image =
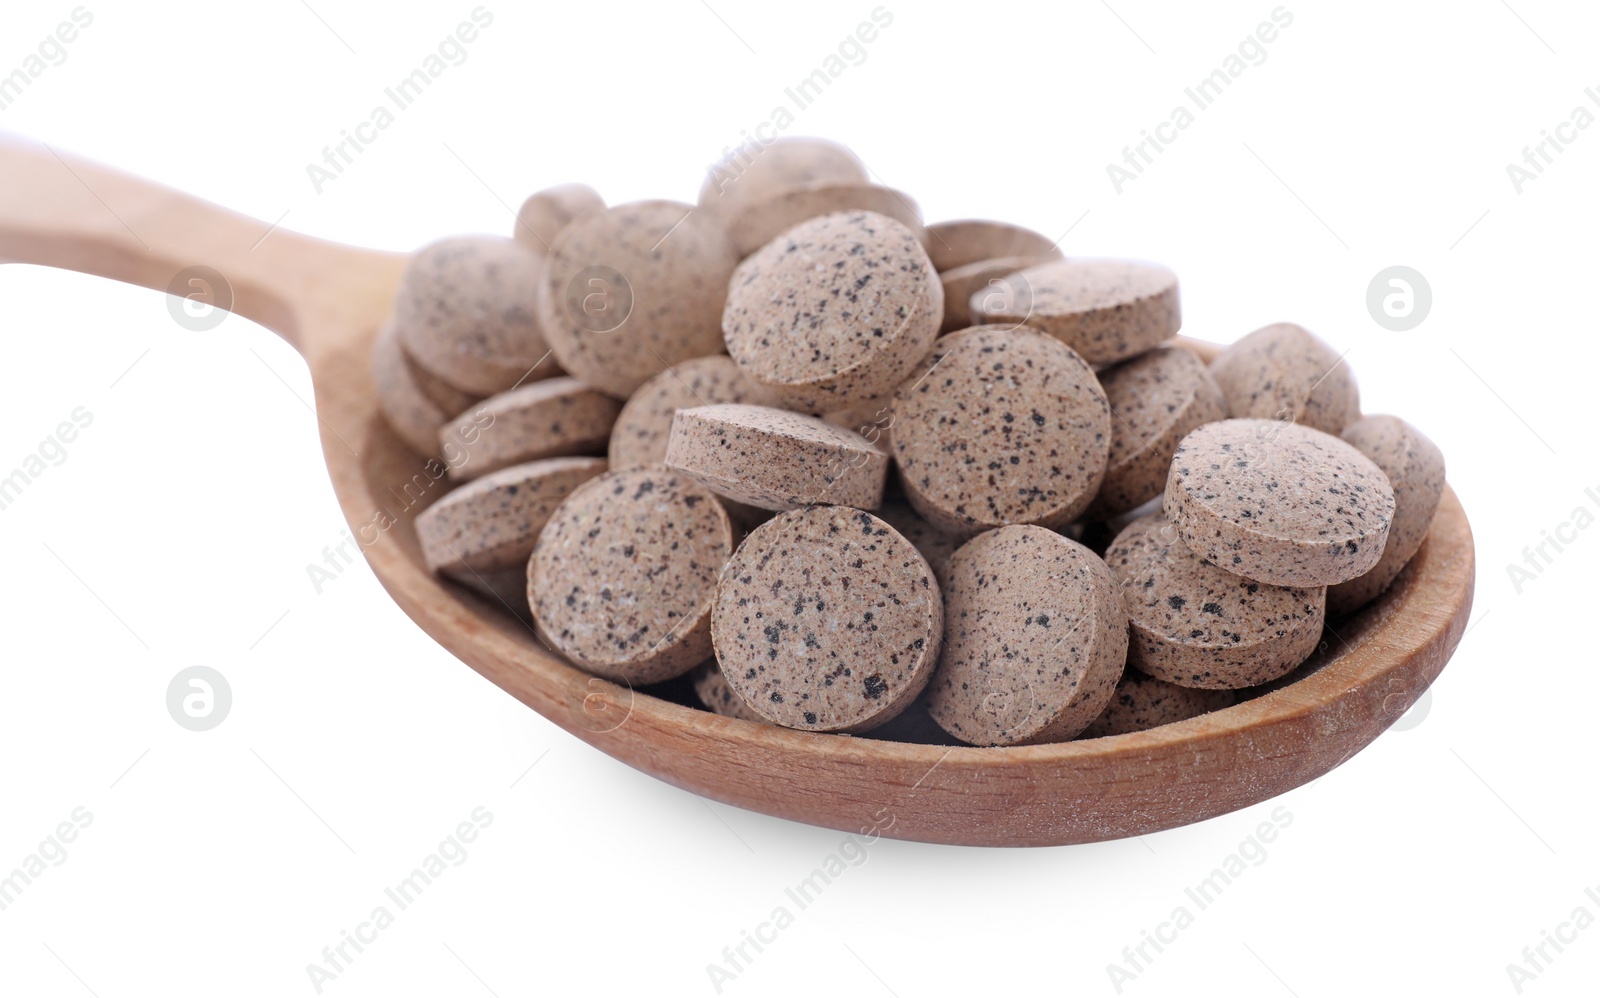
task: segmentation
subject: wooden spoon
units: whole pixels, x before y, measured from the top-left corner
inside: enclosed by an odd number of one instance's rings
[[[1170,828],[1250,806],[1317,778],[1351,757],[1404,713],[1438,675],[1463,634],[1473,595],[1475,549],[1463,508],[1448,486],[1426,542],[1391,590],[1365,611],[1339,623],[1294,682],[1231,708],[1145,732],[1067,743],[1009,748],[943,747],[794,731],[724,717],[622,687],[578,671],[542,647],[526,623],[486,598],[442,582],[425,570],[410,521],[446,488],[390,433],[376,409],[368,368],[371,343],[390,306],[404,256],[332,244],[269,226],[175,191],[20,140],[0,138],[0,259],[72,269],[165,291],[185,269],[205,265],[225,276],[233,311],[272,329],[297,348],[311,369],[325,457],[342,509],[374,572],[401,608],[442,645],[507,692],[582,739],[638,769],[702,796],[761,812],[848,831],[935,842],[980,845],[1046,845],[1098,841]],[[1209,360],[1218,347],[1189,344]]]

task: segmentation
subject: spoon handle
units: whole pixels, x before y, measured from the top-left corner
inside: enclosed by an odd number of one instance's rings
[[[374,292],[392,290],[401,257],[334,244],[285,230],[155,183],[68,154],[36,141],[0,132],[0,261],[36,264],[74,270],[187,297],[229,309],[276,332],[305,354],[305,314],[339,314],[356,298],[365,307]],[[193,271],[203,267],[215,272],[216,276]]]

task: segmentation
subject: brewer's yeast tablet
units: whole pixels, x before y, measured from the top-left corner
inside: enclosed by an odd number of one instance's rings
[[[1445,461],[1438,447],[1417,428],[1395,416],[1378,415],[1361,418],[1347,426],[1341,438],[1377,464],[1395,491],[1395,512],[1381,558],[1373,568],[1357,578],[1328,587],[1328,615],[1342,616],[1366,604],[1387,589],[1421,546],[1429,530],[1445,485]]]
[[[534,253],[513,239],[493,236],[458,236],[437,241],[414,254],[403,271],[394,306],[394,326],[407,352],[428,371],[463,392],[485,397],[517,384],[556,374],[555,366],[543,363],[549,350],[537,314],[541,262]]]
[[[942,290],[928,257],[912,234],[896,221],[874,212],[858,211],[824,215],[791,229],[740,264],[732,277],[722,324],[729,352],[742,371],[791,407],[813,413],[832,411],[886,395],[923,360],[937,333],[943,310]]]
[[[1181,686],[1208,689],[1239,689],[1267,682],[1290,672],[1315,649],[1322,635],[1326,591],[1321,587],[1307,588],[1268,585],[1227,572],[1190,551],[1161,513],[1141,517],[1122,531],[1108,547],[1104,558],[1118,582],[1131,625],[1129,665],[1149,675]]]
[[[1028,323],[1058,338],[1092,364],[1111,363],[1138,355],[1176,335],[1181,324],[1177,276],[1169,269],[1152,263],[1109,259],[1067,259],[1042,263],[1021,271],[1017,289],[1004,304],[980,289],[972,294],[971,313],[988,323]]]
[[[733,530],[726,513],[713,496],[686,477],[659,467],[611,471],[580,486],[561,503],[541,532],[528,567],[528,596],[540,637],[579,666],[605,678],[639,684],[661,681],[684,673],[711,656],[710,613],[718,576],[733,549]]]
[[[944,651],[926,697],[930,716],[953,736],[974,745],[1012,745],[1066,740],[1079,733],[1106,709],[1122,674],[1128,646],[1128,621],[1117,586],[1104,562],[1077,542],[1039,526],[1007,526],[981,534],[954,553],[947,569],[951,585],[945,595]]]
[[[529,384],[491,397],[444,426],[439,435],[454,480],[465,481],[509,466],[550,457],[597,453],[604,449],[621,406],[615,399],[594,390],[574,378],[564,377]]]
[[[1103,481],[1111,438],[1110,415],[1104,392],[1091,369],[1065,344],[1033,329],[983,325],[952,333],[938,341],[923,373],[901,385],[894,397],[894,423],[891,445],[908,498],[920,514],[942,530],[965,534],[1017,522],[1062,526],[1087,508]]]
[[[750,708],[776,724],[813,731],[866,731],[895,717],[922,693],[938,659],[944,611],[932,570],[913,546],[880,519],[862,510],[817,506],[780,514],[755,529],[728,562],[718,585],[711,626],[718,660],[727,683]]]
[[[597,389],[624,400],[642,383],[675,363],[722,351],[720,319],[730,276],[736,261],[731,244],[716,221],[691,206],[671,201],[643,201],[594,212],[575,218],[561,230],[551,250],[540,302],[542,323],[550,347],[562,368]]]
[[[1356,578],[1371,569],[1382,556],[1395,508],[1394,493],[1385,475],[1372,461],[1341,439],[1299,424],[1274,420],[1231,419],[1206,424],[1186,436],[1175,453],[1164,495],[1164,511],[1186,545],[1198,555],[1230,572],[1258,582],[1289,586],[1326,586]]]
[[[667,447],[666,464],[695,478],[717,494],[761,509],[786,510],[816,503],[874,509],[881,503],[888,463],[887,455],[855,433],[803,414],[761,406],[726,404],[678,410]]]
[[[1227,402],[1230,417],[1276,419],[1300,423],[1336,436],[1360,415],[1359,391],[1352,372],[1335,349],[1300,326],[1290,323],[1278,323],[1258,329],[1226,348],[1211,365],[1211,371]]]
[[[416,517],[415,528],[428,569],[459,577],[508,568],[524,570],[540,531],[556,507],[578,486],[606,471],[606,460],[594,457],[563,457],[525,463],[490,473],[446,494]]]

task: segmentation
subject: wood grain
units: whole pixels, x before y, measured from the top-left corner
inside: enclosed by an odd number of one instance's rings
[[[368,366],[371,342],[388,308],[405,257],[328,243],[273,227],[163,187],[18,139],[0,138],[0,259],[74,269],[165,291],[180,270],[202,264],[223,273],[233,291],[235,311],[274,330],[300,350],[312,374],[324,453],[341,507],[375,574],[403,610],[440,644],[506,691],[570,732],[630,765],[709,799],[855,833],[871,827],[890,837],[973,845],[1046,845],[1096,841],[1169,828],[1247,807],[1317,778],[1354,755],[1404,713],[1439,674],[1462,636],[1473,599],[1474,549],[1466,514],[1448,487],[1426,543],[1390,591],[1367,610],[1330,628],[1323,648],[1282,687],[1223,711],[1145,732],[1062,744],[1007,748],[939,747],[794,731],[727,718],[634,691],[581,673],[542,647],[525,620],[484,598],[433,578],[424,568],[410,521],[447,490],[443,476],[394,438],[376,412]],[[1189,341],[1206,358],[1217,348]]]

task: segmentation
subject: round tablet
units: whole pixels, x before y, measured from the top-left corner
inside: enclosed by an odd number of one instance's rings
[[[524,571],[540,531],[560,502],[578,486],[608,470],[605,459],[591,457],[565,457],[519,464],[484,476],[446,494],[416,517],[415,527],[425,562],[430,570],[460,578],[499,569],[515,568]]]
[[[761,723],[769,723],[762,715],[751,708],[732,690],[715,661],[707,661],[690,673],[690,680],[698,698],[707,709],[720,715]]]
[[[1226,398],[1230,417],[1273,419],[1297,422],[1336,436],[1360,415],[1359,391],[1354,376],[1338,351],[1303,328],[1291,323],[1279,323],[1258,329],[1229,346],[1213,361],[1210,371]]]
[[[538,319],[537,299],[541,266],[539,257],[513,239],[493,236],[460,236],[437,241],[413,254],[402,275],[394,304],[394,326],[407,352],[433,374],[461,391],[486,397],[518,383],[558,373],[545,359],[549,349]]]
[[[1164,510],[1184,542],[1198,555],[1228,571],[1254,581],[1289,586],[1325,586],[1355,578],[1372,569],[1383,553],[1395,507],[1393,490],[1380,468],[1345,441],[1302,425],[1275,420],[1231,419],[1206,424],[1186,436],[1175,453],[1164,497]]]
[[[747,207],[794,189],[820,185],[869,183],[869,175],[861,161],[846,147],[827,140],[807,137],[782,137],[766,144],[742,145],[709,168],[699,194],[698,203],[700,207],[722,218],[731,218]]]
[[[1318,646],[1324,623],[1325,589],[1272,586],[1227,572],[1192,552],[1161,513],[1140,518],[1122,531],[1107,548],[1105,559],[1119,584],[1132,629],[1128,663],[1146,674],[1182,686],[1207,689],[1240,689],[1273,680],[1293,670]]]
[[[974,313],[972,305],[974,299],[985,304],[985,311],[992,309],[1003,315],[1010,310],[1022,284],[1011,280],[1012,276],[1050,258],[1014,256],[983,260],[941,272],[940,279],[945,298],[944,315],[940,330],[941,334],[988,322],[986,315]]]
[[[1004,257],[1031,257],[1041,261],[1061,258],[1061,252],[1051,240],[1039,233],[1016,224],[987,220],[965,219],[935,223],[927,227],[927,242],[930,258],[940,273],[978,262]]]
[[[1198,426],[1226,418],[1225,401],[1203,362],[1194,353],[1180,347],[1163,346],[1100,372],[1098,378],[1106,393],[1111,412],[1111,448],[1104,482],[1086,514],[1099,520],[1123,514],[1163,494],[1173,454],[1184,437]]]
[[[741,404],[726,404],[680,409],[674,419],[665,464],[689,475],[717,494],[758,508],[781,511],[819,503],[873,510],[881,503],[889,457],[859,435],[810,416],[781,409]]]
[[[541,532],[528,567],[528,596],[540,637],[580,667],[605,678],[645,685],[678,676],[712,656],[709,619],[718,576],[733,549],[733,530],[725,512],[715,498],[686,477],[659,467],[611,471],[582,485],[562,502]]]
[[[926,234],[916,203],[907,195],[889,188],[865,183],[847,184],[822,183],[790,190],[745,207],[729,220],[728,232],[741,258],[755,252],[781,236],[789,229],[808,220],[833,213],[867,211],[893,219],[908,230],[921,247],[925,244]]]
[[[454,480],[465,481],[510,466],[545,458],[596,453],[604,449],[622,404],[569,376],[529,384],[494,396],[445,424],[438,437]]]
[[[1122,674],[1128,646],[1128,622],[1116,585],[1104,562],[1076,542],[1043,527],[1018,525],[982,533],[955,552],[949,563],[950,588],[945,592],[944,652],[926,698],[930,715],[950,734],[973,745],[1017,745],[1066,740],[1079,733],[1107,707]]]
[[[829,214],[794,227],[739,265],[731,281],[722,322],[729,353],[744,372],[791,407],[813,413],[831,411],[886,395],[922,361],[937,334],[944,302],[936,274],[916,238],[900,223],[872,211]]]
[[[1092,738],[1141,731],[1208,713],[1233,705],[1237,696],[1230,691],[1187,688],[1160,680],[1135,670],[1128,670],[1117,686],[1112,701],[1105,711],[1080,734],[1079,738]]]
[[[718,354],[681,362],[653,377],[639,388],[623,407],[612,430],[608,452],[611,465],[616,468],[664,462],[674,415],[679,409],[726,403],[769,404],[773,401],[769,393],[746,377],[728,355]]]
[[[561,367],[600,391],[625,399],[646,380],[676,363],[722,351],[720,319],[729,279],[736,261],[731,243],[713,218],[682,203],[646,200],[584,215],[566,225],[553,243],[541,301],[542,327]]]
[[[370,370],[378,406],[390,428],[398,438],[414,451],[425,456],[437,456],[440,451],[439,431],[452,417],[422,391],[416,380],[392,326],[385,326],[379,332],[374,342]]]
[[[940,529],[965,534],[1006,524],[1029,523],[1060,527],[1077,516],[1091,502],[1104,477],[1111,436],[1109,409],[1101,385],[1085,362],[1061,342],[1033,329],[979,326],[951,334],[937,341],[927,371],[902,385],[895,394],[892,448],[908,498],[919,513]]]
[[[1021,271],[1021,287],[1006,301],[981,290],[974,292],[970,307],[973,317],[989,323],[1024,323],[1039,328],[1063,341],[1091,364],[1110,363],[1136,356],[1176,335],[1181,324],[1177,275],[1163,266],[1139,261],[1100,259],[1069,259],[1043,263]]]
[[[942,531],[923,518],[908,504],[899,500],[885,501],[875,513],[915,546],[928,563],[941,587],[942,592],[948,589],[948,564],[951,557],[963,543],[965,538]]]
[[[773,723],[812,731],[857,732],[876,727],[900,713],[922,693],[938,659],[943,618],[940,594],[930,568],[913,545],[871,513],[838,507],[816,506],[780,514],[755,529],[728,562],[717,588],[711,628],[719,664],[730,687],[745,703]]]
[[[1445,485],[1445,461],[1438,447],[1410,423],[1388,414],[1362,418],[1347,426],[1341,438],[1374,462],[1384,473],[1395,493],[1395,510],[1381,558],[1373,568],[1357,578],[1328,587],[1328,615],[1338,617],[1358,609],[1386,590],[1421,546],[1429,530]]]
[[[517,214],[514,237],[536,253],[548,255],[562,230],[574,219],[604,210],[605,202],[595,190],[587,185],[574,183],[552,187],[535,193],[526,200]]]

